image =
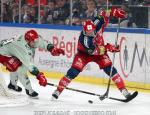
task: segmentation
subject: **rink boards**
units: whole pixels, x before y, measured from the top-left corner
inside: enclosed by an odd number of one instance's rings
[[[42,70],[46,73],[47,77],[52,78],[59,78],[66,74],[67,71],[71,65],[75,53],[76,53],[78,37],[80,33],[81,27],[69,26],[57,26],[47,25],[25,24],[11,24],[1,23],[0,26],[0,34],[1,38],[0,39],[9,39],[9,38],[18,36],[25,33],[25,31],[31,29],[31,28],[37,30],[41,36],[45,39],[50,41],[58,47],[60,47],[64,49],[66,53],[65,56],[57,57],[55,57],[51,56],[49,52],[45,52],[45,51],[41,49],[37,49],[36,54],[34,60],[36,65]],[[120,53],[117,53],[115,59],[115,66],[120,74],[125,79],[127,86],[132,87],[143,89],[150,90],[150,30],[146,29],[126,29],[121,28],[119,31],[119,36],[118,43],[121,47],[121,49]],[[89,63],[84,69],[84,70],[76,80],[79,81],[91,83],[96,84],[103,84],[107,83],[107,79],[105,78],[108,78],[103,71],[104,70],[100,70],[98,66],[94,63]],[[104,33],[105,44],[107,42],[115,44],[116,34],[116,28],[107,28]],[[112,59],[112,53],[109,53],[110,58]]]

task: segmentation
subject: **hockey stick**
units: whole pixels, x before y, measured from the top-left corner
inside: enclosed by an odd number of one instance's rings
[[[110,86],[112,74],[113,69],[114,65],[115,55],[117,53],[113,53],[113,56],[111,69],[108,82],[107,88],[105,93],[98,98],[101,100],[101,101],[108,97]],[[119,17],[118,22],[117,35],[115,41],[115,46],[117,46],[118,39],[119,35],[120,23],[120,19]]]
[[[125,102],[125,103],[130,101],[135,97],[137,96],[138,92],[134,92],[131,96],[130,98],[124,99],[120,99],[112,97],[105,97],[112,100],[120,101],[121,102]],[[81,90],[68,87],[62,87],[68,90],[74,91],[82,93],[91,95],[100,97],[101,95],[94,93],[86,91]],[[47,85],[57,87],[61,87],[57,85],[52,83],[47,83]]]
[[[46,84],[52,86],[57,87],[61,87],[65,89],[78,92],[87,94],[95,96],[99,96],[101,95],[90,92],[81,90],[68,87],[65,87],[59,86],[55,84],[49,83]]]

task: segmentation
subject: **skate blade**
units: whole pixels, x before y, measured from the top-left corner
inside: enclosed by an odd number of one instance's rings
[[[52,96],[51,99],[51,101],[57,101],[57,99],[56,98]]]
[[[28,96],[30,99],[39,99],[39,97],[37,95],[36,97]]]

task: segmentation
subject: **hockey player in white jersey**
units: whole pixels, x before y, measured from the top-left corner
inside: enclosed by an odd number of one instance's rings
[[[29,71],[33,76],[34,74],[39,81],[39,83],[41,86],[45,86],[47,85],[47,81],[44,74],[38,70],[38,68],[34,65],[33,60],[34,55],[35,53],[35,49],[38,48],[46,49],[47,51],[51,52],[51,55],[55,56],[64,55],[64,50],[57,48],[52,44],[50,42],[46,41],[34,30],[30,30],[26,32],[24,36],[23,35],[18,38],[14,38],[6,40],[2,40],[0,43],[0,62],[11,72],[10,75],[10,82],[8,86],[8,88],[14,90],[18,92],[22,92],[22,88],[17,85],[18,78],[25,88],[26,92],[26,94],[32,97],[37,97],[38,95],[38,93],[33,90],[31,86],[31,83],[28,77],[27,72]]]

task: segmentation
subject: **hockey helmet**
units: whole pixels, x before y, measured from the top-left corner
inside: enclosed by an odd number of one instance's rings
[[[38,38],[39,37],[37,32],[34,30],[30,30],[26,32],[24,37],[25,39],[28,43],[33,42],[35,42]]]
[[[93,35],[95,30],[95,26],[93,22],[90,20],[86,20],[83,24],[83,30],[85,33],[85,34],[89,35]]]

